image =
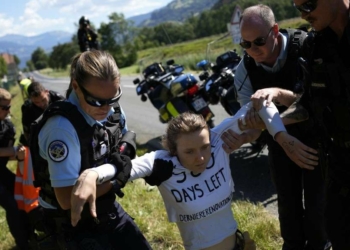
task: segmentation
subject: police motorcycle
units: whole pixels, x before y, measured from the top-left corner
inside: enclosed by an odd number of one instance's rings
[[[209,106],[208,100],[205,97],[205,93],[204,89],[193,74],[183,72],[185,68],[181,65],[175,64],[173,60],[168,60],[165,67],[160,63],[154,63],[148,66],[142,71],[143,78],[142,82],[138,77],[133,82],[137,85],[136,89],[137,95],[141,96],[141,99],[144,103],[148,98],[152,104],[159,112],[159,118],[162,123],[167,123],[171,118],[187,111],[191,111],[195,113],[203,115],[205,119],[210,127],[214,127],[213,119],[214,115]]]
[[[234,85],[234,73],[239,62],[240,62],[241,58],[236,52],[235,50],[231,50],[219,55],[216,59],[216,63],[210,63],[206,60],[202,60],[201,62],[197,63],[197,67],[202,69],[204,71],[198,76],[205,86],[205,91],[210,104],[216,105],[220,102],[223,107],[228,114],[232,116],[239,110],[240,106],[236,99],[237,94]]]
[[[234,85],[234,80],[235,72],[240,61],[241,61],[241,57],[237,54],[236,50],[230,50],[222,54],[217,57],[215,63],[210,63],[206,60],[202,60],[201,62],[197,63],[197,67],[202,69],[203,71],[200,73],[199,78],[205,86],[205,91],[210,104],[217,105],[220,101],[220,103],[228,114],[232,116],[240,109],[240,105],[237,99],[237,91]],[[264,134],[262,134],[257,140],[250,143],[254,149],[261,151],[266,144]]]

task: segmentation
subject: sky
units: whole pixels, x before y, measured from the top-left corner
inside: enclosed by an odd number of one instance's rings
[[[147,13],[165,6],[172,0],[0,0],[0,37],[9,34],[16,34],[28,36],[33,36],[41,34],[45,32],[58,30],[73,33],[77,31],[77,24],[81,16],[85,16],[98,28],[101,22],[108,23],[108,16],[114,12],[124,14],[125,18]]]

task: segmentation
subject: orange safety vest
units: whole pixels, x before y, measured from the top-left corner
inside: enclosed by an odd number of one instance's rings
[[[25,158],[23,162],[18,162],[17,166],[15,184],[14,193],[15,199],[17,203],[19,209],[23,210],[28,213],[39,205],[38,200],[39,192],[40,188],[35,188],[33,183],[34,177],[30,152],[28,147],[25,147]],[[23,164],[23,169],[21,169],[21,164]]]

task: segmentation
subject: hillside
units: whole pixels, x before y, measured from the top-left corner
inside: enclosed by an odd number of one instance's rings
[[[58,31],[51,31],[53,32],[48,32],[35,36],[27,36],[11,34],[6,35],[0,38],[0,53],[8,53],[13,54],[18,56],[21,61],[20,68],[26,67],[26,61],[28,61],[31,57],[32,52],[39,47],[43,48],[46,52],[50,52],[53,46],[71,41],[72,34],[66,32]]]
[[[189,16],[197,15],[205,10],[209,10],[219,0],[174,0],[164,7],[158,10],[152,11],[150,18],[142,22],[139,26],[154,26],[163,22],[170,21],[176,21],[181,22],[186,20]]]

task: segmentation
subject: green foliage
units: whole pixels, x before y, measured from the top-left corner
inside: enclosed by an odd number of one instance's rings
[[[17,66],[19,65],[21,61],[20,60],[17,55],[12,55],[14,56],[14,60]]]
[[[0,78],[1,78],[5,75],[7,74],[7,65],[5,60],[1,55],[0,57]]]
[[[30,60],[26,62],[26,65],[28,69],[28,71],[34,71],[35,69],[33,62]]]
[[[97,30],[100,36],[101,45],[101,49],[109,52],[113,56],[117,63],[118,67],[126,67],[131,65],[135,63],[137,59],[137,51],[136,47],[133,42],[134,33],[135,29],[133,27],[131,22],[126,20],[125,19],[123,14],[119,14],[114,12],[109,17],[109,23],[101,23],[100,29]]]
[[[188,15],[187,19],[180,15],[176,18],[172,18],[172,14],[176,13],[176,6],[172,6],[172,12],[165,8],[169,19],[179,21],[186,20],[181,23],[179,22],[168,22],[159,24],[153,27],[145,27],[139,29],[135,41],[138,49],[145,49],[163,45],[167,45],[220,34],[227,32],[227,23],[229,23],[232,17],[233,11],[238,4],[242,10],[250,6],[261,3],[270,6],[274,12],[277,21],[300,16],[299,12],[293,7],[290,0],[235,0],[228,4],[223,4],[219,2],[213,9],[204,11],[198,15]],[[160,11],[152,14],[155,19],[156,17],[166,11]],[[206,1],[199,1],[198,4],[199,5]],[[196,5],[196,10],[200,9],[200,7]],[[181,1],[175,2],[180,4]],[[163,18],[157,17],[161,20]],[[189,1],[186,2],[190,5]]]
[[[57,44],[59,45],[53,47],[53,51],[51,53],[49,57],[49,66],[54,69],[58,70],[59,69],[66,69],[67,65],[69,65],[71,62],[72,57],[76,54],[80,52],[79,47],[77,43],[69,42],[71,43]]]
[[[42,48],[38,47],[32,54],[31,56],[31,60],[33,64],[35,69],[38,70],[48,67],[48,57],[44,50]]]

